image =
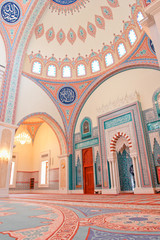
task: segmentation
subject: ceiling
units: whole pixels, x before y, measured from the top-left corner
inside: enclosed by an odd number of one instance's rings
[[[124,41],[127,53],[125,56],[135,49],[136,43],[131,45],[128,39],[128,33],[129,29],[134,29],[137,37],[137,42],[142,36],[142,31],[137,22],[137,15],[138,11],[142,11],[140,1],[132,0],[127,0],[127,5],[125,0],[87,0],[51,0],[39,21],[31,38],[27,51],[26,60],[23,71],[26,73],[32,74],[32,67],[28,66],[30,60],[30,65],[32,65],[32,61],[38,58],[44,62],[53,61],[59,67],[66,63],[71,65],[73,71],[78,60],[85,63],[87,68],[89,67],[91,59],[96,57],[99,58],[100,64],[100,70],[99,74],[105,71],[105,68],[103,56],[106,50],[113,52],[114,60],[115,65],[122,60],[118,55],[117,49],[117,45],[120,41]],[[86,78],[90,75],[90,71],[87,71]],[[46,73],[42,73],[42,78],[45,78]],[[62,78],[61,73],[56,78]],[[71,78],[76,78],[73,73]]]

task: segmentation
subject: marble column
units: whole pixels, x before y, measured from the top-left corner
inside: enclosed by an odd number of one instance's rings
[[[17,127],[17,126],[9,124],[2,122],[0,122],[0,197],[8,197],[9,191],[9,186],[10,172],[10,168],[12,156],[13,143],[14,141],[15,130]]]
[[[69,155],[65,154],[67,155],[63,155],[59,156],[59,192],[62,193],[68,193],[69,191]]]

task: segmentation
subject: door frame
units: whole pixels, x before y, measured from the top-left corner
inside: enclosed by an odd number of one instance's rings
[[[94,170],[93,155],[93,148],[91,147],[87,148],[82,149],[82,155],[83,171],[83,188],[84,194],[94,194],[95,186],[95,181]],[[86,176],[85,177],[86,173],[85,168],[86,168],[88,167],[92,167],[93,171],[92,170],[93,175],[92,173],[93,177],[93,193],[86,193],[86,186],[85,182]],[[90,149],[91,153],[91,158],[92,158],[90,163],[89,164],[85,164],[84,162],[84,158],[83,155],[84,157],[84,152],[88,150]]]

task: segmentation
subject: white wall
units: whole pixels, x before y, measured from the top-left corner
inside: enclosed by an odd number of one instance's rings
[[[145,110],[153,107],[152,102],[152,98],[154,91],[160,87],[160,71],[156,70],[146,69],[135,69],[133,70],[129,70],[118,74],[112,77],[100,85],[91,95],[85,104],[79,116],[76,126],[76,133],[80,131],[80,125],[84,117],[89,116],[92,121],[93,127],[97,126],[97,116],[103,114],[107,112],[102,111],[99,109],[103,109],[103,106],[113,103],[119,98],[123,98],[127,95],[134,93],[135,91],[139,92],[142,109]],[[117,108],[115,104],[109,111]]]
[[[40,112],[44,112],[48,114],[54,118],[59,124],[62,128],[64,131],[64,126],[60,115],[55,105],[46,93],[36,84],[31,80],[24,76],[21,76],[20,86],[18,98],[16,114],[16,119],[15,124],[16,124],[26,116],[33,113]]]

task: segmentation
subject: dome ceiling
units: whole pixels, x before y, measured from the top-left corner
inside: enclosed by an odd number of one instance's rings
[[[121,57],[118,54],[117,48],[119,43],[123,42],[125,46],[126,52],[125,56],[131,52],[142,35],[142,31],[137,22],[137,15],[140,10],[142,12],[140,1],[132,0],[125,1],[123,0],[103,0],[99,1],[95,0],[51,0],[46,10],[43,14],[36,27],[27,50],[26,61],[23,69],[25,73],[31,73],[32,61],[39,57],[43,62],[52,61],[59,67],[64,63],[70,64],[73,69],[78,60],[79,61],[83,62],[88,69],[90,63],[90,59],[97,57],[100,63],[100,72],[104,71],[106,66],[104,66],[104,53],[110,51],[113,55],[114,63],[121,61]],[[130,43],[128,35],[131,29],[135,31],[136,40],[134,44]],[[90,76],[90,71],[88,71],[86,77]],[[61,74],[57,74],[57,78],[61,78]],[[42,78],[45,78],[45,74],[42,73]],[[76,75],[72,74],[73,79]]]

